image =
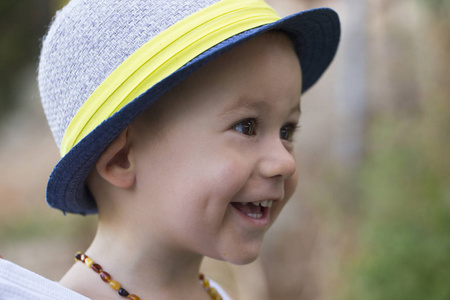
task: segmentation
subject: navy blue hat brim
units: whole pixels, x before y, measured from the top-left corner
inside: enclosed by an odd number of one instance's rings
[[[250,39],[270,30],[279,30],[288,34],[292,40],[301,64],[302,74],[302,92],[308,90],[321,76],[334,58],[340,40],[340,25],[338,16],[333,10],[326,8],[321,8],[300,12],[282,19],[276,22],[246,31],[230,38],[209,49],[189,62],[181,68],[155,85],[128,104],[118,112],[103,122],[69,151],[56,165],[48,181],[46,198],[48,205],[66,212],[85,215],[98,213],[95,201],[86,186],[86,179],[99,157],[106,148],[138,115],[150,107],[165,93],[206,64],[224,53]]]

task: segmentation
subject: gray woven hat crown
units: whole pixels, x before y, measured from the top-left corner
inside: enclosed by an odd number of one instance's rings
[[[61,147],[61,142],[67,127],[76,113],[86,100],[105,79],[113,71],[134,52],[158,34],[177,22],[198,11],[219,1],[220,0],[198,0],[194,1],[162,0],[72,0],[67,6],[57,13],[43,42],[38,73],[38,79],[41,99],[48,122],[58,147]]]

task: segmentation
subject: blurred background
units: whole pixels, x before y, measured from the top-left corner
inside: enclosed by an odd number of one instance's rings
[[[342,25],[342,42],[336,58],[319,83],[303,96],[301,129],[296,142],[300,178],[297,192],[268,234],[260,259],[248,266],[238,267],[207,261],[205,265],[212,277],[224,282],[243,300],[266,299],[367,299],[371,300],[408,299],[450,299],[450,4],[450,0],[267,0],[283,16],[301,10],[324,6],[331,7],[340,14]],[[47,207],[44,200],[47,177],[60,157],[45,120],[36,85],[36,72],[41,40],[53,15],[67,1],[55,0],[0,0],[0,252],[5,258],[54,280],[58,280],[73,262],[72,257],[77,250],[84,250],[95,234],[96,218],[67,215]]]

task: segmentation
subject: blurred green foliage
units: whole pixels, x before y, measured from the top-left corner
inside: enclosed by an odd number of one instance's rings
[[[64,216],[60,213],[56,211],[52,214],[37,211],[30,213],[24,214],[19,218],[6,218],[2,220],[0,228],[0,241],[11,244],[12,243],[32,239],[36,237],[42,238],[49,237],[70,237],[74,239],[87,233],[91,234],[95,232],[97,222],[97,218],[94,216],[90,216],[83,218],[82,222],[80,222],[79,216],[70,215]]]
[[[449,21],[444,17],[449,15],[450,11],[450,0],[418,0],[430,8],[436,13],[443,16],[444,18],[443,22],[444,21]]]
[[[448,157],[450,146],[450,124],[448,120],[450,113],[450,103],[443,101],[432,110],[415,119],[392,119],[381,117],[373,126],[371,137],[373,149],[363,168],[363,174],[361,178],[363,209],[359,240],[360,244],[352,276],[351,298],[347,295],[346,299],[388,300],[393,299],[450,299],[450,169],[450,161]]]
[[[47,26],[50,22],[55,10],[61,7],[67,1],[55,0],[1,0],[0,3],[0,101],[0,117],[16,106],[18,101],[15,97],[15,90],[17,86],[24,68],[34,64],[37,68],[41,39],[46,31]]]
[[[415,113],[389,112],[380,112],[373,117],[369,127],[367,149],[367,157],[363,164],[357,185],[361,193],[359,197],[360,214],[356,223],[356,245],[345,267],[346,273],[339,299],[396,300],[400,299],[417,300],[427,299],[438,300],[450,299],[450,100],[450,88],[445,78],[450,78],[450,21],[450,1],[438,0],[421,0],[433,17],[431,30],[442,39],[436,44],[448,55],[441,60],[443,73],[436,73],[434,78],[427,78],[432,84],[422,97],[418,109]]]

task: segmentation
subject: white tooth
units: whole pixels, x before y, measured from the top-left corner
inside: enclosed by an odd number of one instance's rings
[[[264,207],[268,207],[269,204],[267,203],[270,201],[267,200],[265,200],[261,202],[261,206]]]
[[[258,219],[262,218],[262,215],[264,214],[260,213],[254,214],[248,213],[247,216],[254,219]]]
[[[268,202],[268,206],[269,208],[272,207],[273,201],[274,200],[269,200]]]
[[[260,202],[252,202],[253,205],[258,206],[260,205]]]
[[[244,206],[248,204],[248,202],[243,202],[242,205],[244,205]]]

